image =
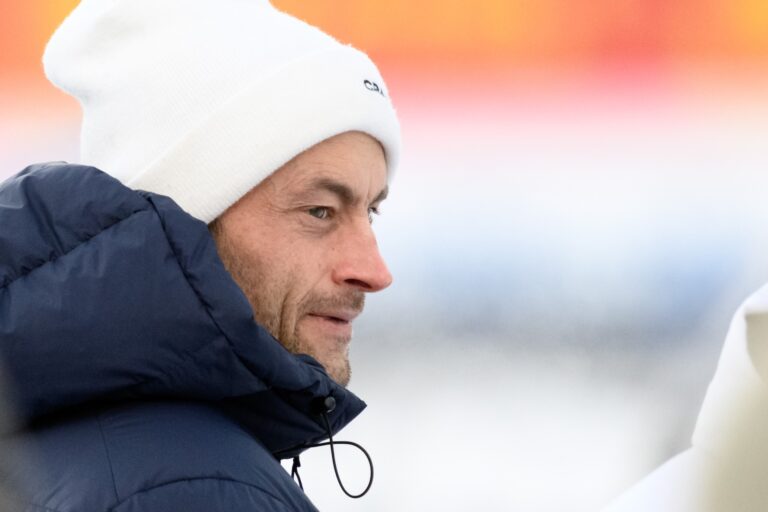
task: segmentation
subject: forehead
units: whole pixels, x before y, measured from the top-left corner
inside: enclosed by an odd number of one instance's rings
[[[359,132],[347,132],[324,141],[312,147],[299,155],[275,172],[269,179],[276,191],[288,192],[309,190],[317,188],[332,189],[332,183],[342,184],[357,194],[367,195],[371,193],[378,194],[387,186],[387,170],[384,152],[379,142],[367,135]]]

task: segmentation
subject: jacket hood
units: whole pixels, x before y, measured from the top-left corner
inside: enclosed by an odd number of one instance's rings
[[[31,166],[0,186],[0,363],[5,368],[12,404],[23,425],[39,421],[52,414],[72,411],[87,404],[140,400],[183,399],[216,403],[238,418],[271,452],[287,458],[328,435],[313,406],[330,395],[337,403],[329,417],[334,434],[360,413],[366,404],[328,377],[320,364],[307,355],[292,355],[254,320],[249,302],[221,263],[206,225],[184,212],[168,197],[132,190],[93,167],[57,163]]]

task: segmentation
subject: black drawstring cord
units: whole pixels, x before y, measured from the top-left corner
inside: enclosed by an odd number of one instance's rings
[[[301,465],[300,460],[298,455],[293,458],[293,463],[291,475],[291,478],[296,480],[298,484],[302,491],[304,490],[302,481],[298,471],[298,469]]]
[[[329,420],[326,412],[321,412],[321,415],[330,441],[308,445],[307,448],[311,448],[323,446],[330,446],[331,453],[334,471],[338,483],[343,492],[349,497],[355,499],[360,498],[368,493],[372,485],[374,476],[374,469],[372,459],[367,451],[360,445],[354,442],[348,441],[333,441],[332,432]],[[344,486],[340,477],[335,456],[335,452],[334,445],[340,445],[340,444],[353,446],[359,449],[365,456],[368,462],[370,470],[370,476],[369,481],[365,489],[360,493],[355,495],[350,493]],[[303,491],[303,485],[298,470],[301,465],[299,456],[294,456],[291,477],[297,480],[299,486]]]
[[[326,413],[321,414],[329,436],[329,441],[316,444],[313,446],[330,446],[334,470],[338,484],[344,493],[349,497],[355,499],[360,498],[366,494],[370,489],[372,485],[374,476],[374,469],[372,460],[368,452],[360,445],[354,442],[348,441],[333,441],[330,424]],[[365,456],[369,464],[370,472],[369,482],[364,490],[360,494],[354,495],[347,491],[343,484],[338,471],[335,455],[334,444],[343,444],[353,446],[359,449]]]

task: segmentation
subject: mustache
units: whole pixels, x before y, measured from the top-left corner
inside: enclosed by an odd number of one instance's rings
[[[360,291],[355,291],[340,295],[333,295],[312,297],[303,304],[301,310],[302,315],[310,311],[342,309],[345,310],[351,310],[360,313],[363,311],[365,302],[365,293]]]

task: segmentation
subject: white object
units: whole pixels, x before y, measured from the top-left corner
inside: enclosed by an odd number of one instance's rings
[[[616,500],[603,512],[629,512],[652,511],[679,512],[765,512],[768,507],[768,284],[746,300],[734,316],[715,375],[710,385],[696,425],[691,448],[667,462]]]
[[[82,0],[50,39],[43,59],[48,80],[78,99],[82,105],[81,163],[100,168],[131,187],[168,195],[192,215],[209,223],[258,183],[296,155],[328,137],[351,130],[365,131],[383,144],[390,177],[399,157],[400,137],[398,122],[384,83],[376,67],[364,53],[340,43],[318,29],[273,8],[267,0]]]

